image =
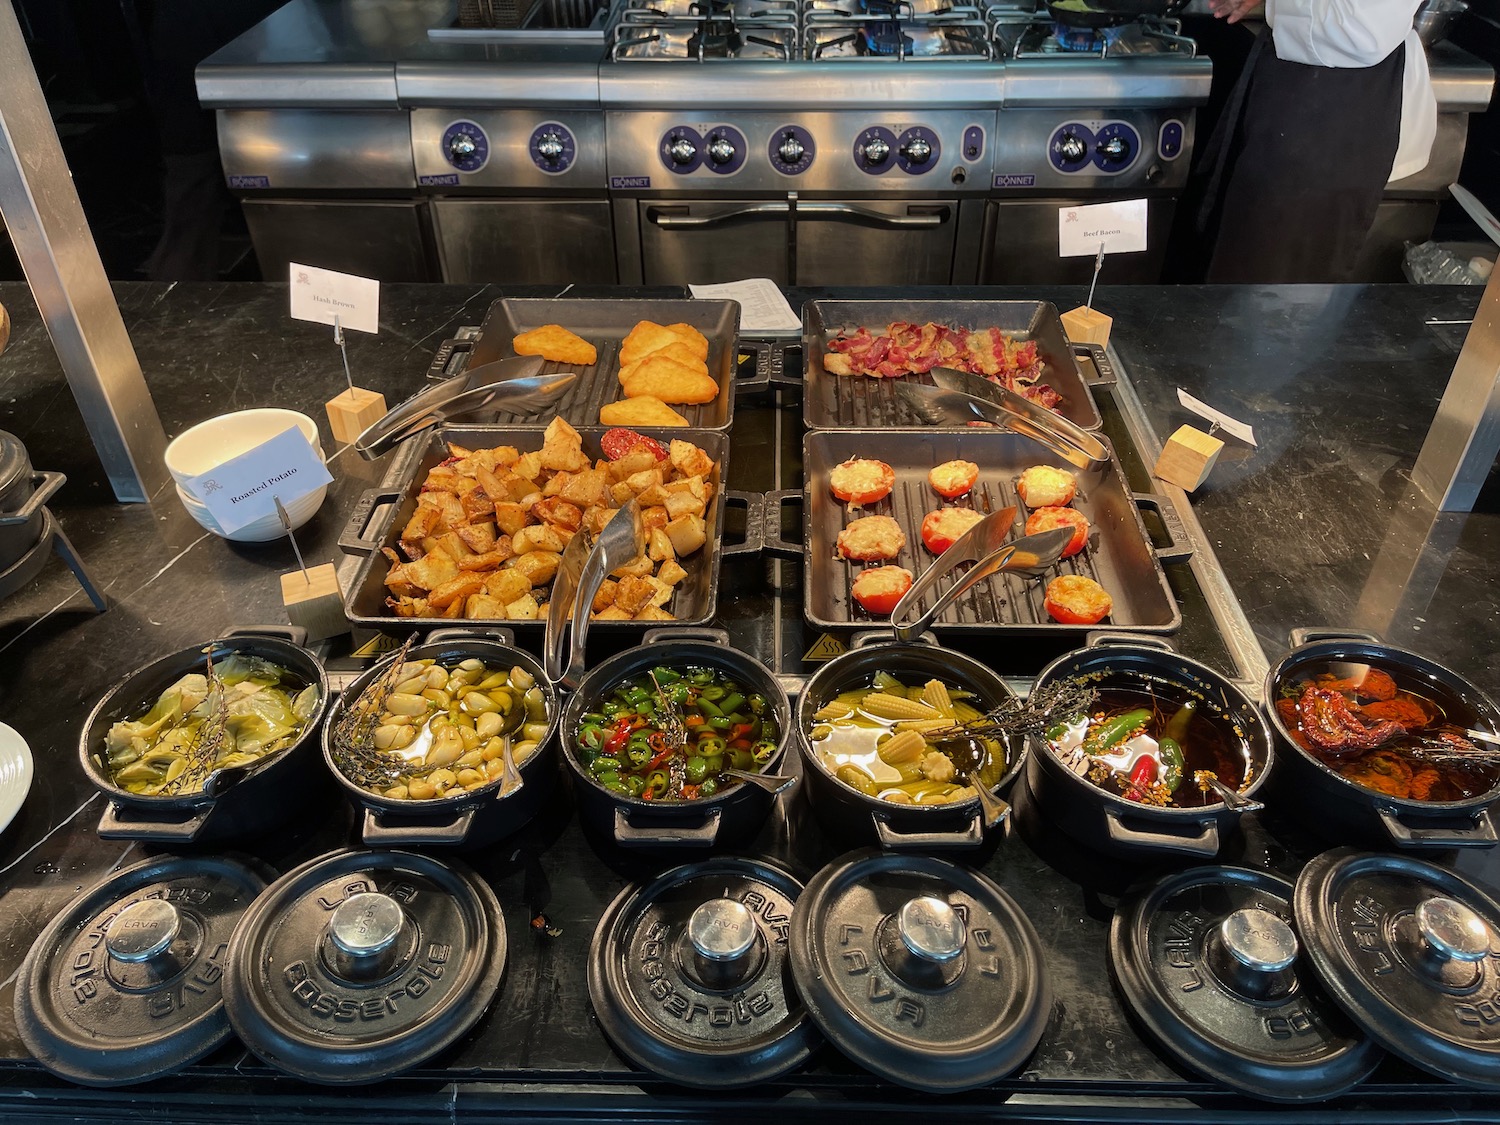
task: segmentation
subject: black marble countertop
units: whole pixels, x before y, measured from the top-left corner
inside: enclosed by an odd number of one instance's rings
[[[512,943],[510,971],[496,1007],[467,1041],[414,1075],[359,1092],[326,1091],[279,1078],[235,1045],[181,1076],[132,1092],[84,1091],[48,1077],[27,1060],[10,1013],[16,969],[39,928],[77,891],[154,850],[96,838],[102,802],[80,774],[76,746],[83,715],[111,684],[136,665],[242,624],[283,621],[275,576],[294,565],[287,544],[233,545],[202,532],[170,492],[152,505],[116,505],[25,286],[3,285],[0,296],[16,324],[10,348],[0,359],[0,427],[24,440],[37,467],[69,475],[52,508],[113,605],[97,617],[66,567],[55,559],[32,584],[0,605],[0,718],[26,737],[37,763],[28,802],[0,839],[0,1102],[8,1116],[170,1117],[227,1120],[371,1116],[439,1120],[463,1113],[663,1120],[731,1109],[725,1099],[692,1095],[642,1078],[615,1054],[589,1015],[581,964],[603,905],[652,864],[616,853],[579,830],[564,795],[508,845],[468,857],[500,894]],[[1367,628],[1446,663],[1492,692],[1500,681],[1500,491],[1493,476],[1474,514],[1431,517],[1407,490],[1408,475],[1480,295],[1477,289],[1348,287],[1101,289],[1097,306],[1115,317],[1113,348],[1159,437],[1191,418],[1176,402],[1177,386],[1256,426],[1258,447],[1230,444],[1192,506],[1266,654],[1274,662],[1296,625]],[[1072,852],[1021,810],[1021,832],[980,859],[1041,930],[1057,1000],[1043,1045],[1014,1079],[940,1104],[950,1115],[1155,1120],[1500,1120],[1494,1099],[1439,1083],[1391,1061],[1354,1093],[1316,1110],[1266,1107],[1179,1072],[1133,1031],[1109,985],[1103,957],[1112,897],[1146,866],[1095,862]],[[256,404],[292,407],[317,418],[332,452],[321,404],[343,386],[343,371],[328,329],[288,320],[284,285],[123,285],[115,292],[169,436],[211,415]],[[501,287],[385,285],[379,335],[348,335],[355,381],[397,402],[421,382],[434,347],[460,325],[477,323]],[[810,1068],[732,1102],[734,1116],[930,1110],[935,1103],[884,1084],[826,1049]],[[309,561],[338,560],[338,534],[360,491],[378,483],[385,463],[364,463],[350,451],[331,456],[335,482],[320,514],[297,536]],[[1321,844],[1301,825],[1270,809],[1229,850],[1226,860],[1291,873]],[[800,799],[774,816],[751,849],[778,857],[804,878],[844,849],[821,835]],[[279,868],[353,840],[352,817],[330,792],[331,815],[246,846]],[[731,486],[772,489],[770,407],[747,409],[735,426]],[[720,616],[732,634],[766,643],[752,625],[766,604],[763,567],[739,562],[725,577]],[[1046,298],[1065,308],[1080,303],[1082,291],[945,290],[921,295]],[[1460,868],[1500,886],[1500,859],[1467,852]],[[554,939],[528,932],[528,919],[544,908],[562,933]]]

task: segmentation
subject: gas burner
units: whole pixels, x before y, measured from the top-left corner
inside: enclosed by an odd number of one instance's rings
[[[1102,41],[1105,47],[1111,46],[1119,40],[1125,29],[1124,25],[1097,29],[1071,26],[1054,21],[1052,33],[1059,49],[1065,52],[1098,52]]]
[[[913,41],[910,35],[905,34],[899,21],[869,22],[860,28],[858,44],[865,53],[878,56],[908,55],[912,52]]]

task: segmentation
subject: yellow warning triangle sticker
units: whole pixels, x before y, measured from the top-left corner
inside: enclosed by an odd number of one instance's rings
[[[351,652],[352,656],[361,658],[382,656],[397,650],[401,645],[401,639],[384,633],[376,633],[372,638]]]
[[[847,650],[845,645],[833,635],[826,633],[820,636],[806,652],[803,657],[803,662],[826,662],[844,654]]]

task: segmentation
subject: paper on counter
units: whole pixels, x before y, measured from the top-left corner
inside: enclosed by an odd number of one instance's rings
[[[319,455],[298,427],[293,426],[276,436],[193,479],[189,491],[199,497],[225,532],[230,534],[264,517],[276,515],[275,499],[287,506],[333,480]]]
[[[1177,393],[1179,401],[1185,408],[1210,422],[1216,427],[1253,446],[1258,446],[1252,427],[1204,403],[1179,387]]]
[[[735,300],[741,305],[740,330],[744,334],[798,332],[801,327],[800,317],[791,307],[775,283],[767,278],[753,278],[728,283],[688,286],[693,297],[699,299]]]

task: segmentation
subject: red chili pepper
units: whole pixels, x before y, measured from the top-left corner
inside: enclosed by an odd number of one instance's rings
[[[1129,787],[1125,795],[1126,799],[1138,801],[1142,800],[1144,791],[1154,783],[1157,777],[1158,767],[1156,759],[1150,755],[1142,755],[1135,763],[1129,776]]]
[[[694,784],[683,784],[681,791],[681,796],[685,799],[691,800],[697,798],[699,794],[699,786]]]
[[[648,736],[647,743],[651,750],[658,754],[670,749],[670,745],[667,741],[665,733],[658,731],[654,731]]]
[[[729,737],[731,742],[737,739],[747,736],[750,731],[754,729],[754,724],[748,723],[737,724],[733,727]]]
[[[674,753],[674,749],[669,746],[664,750],[655,755],[645,768],[647,772],[658,769],[670,761]]]
[[[649,801],[654,799],[654,795],[652,790],[648,788],[640,794],[641,799]]]
[[[728,743],[728,748],[732,750],[737,749],[748,749],[751,744],[747,739],[739,738]]]
[[[616,720],[615,727],[603,746],[607,754],[614,755],[627,744],[630,736],[631,727],[629,718],[622,716]]]

